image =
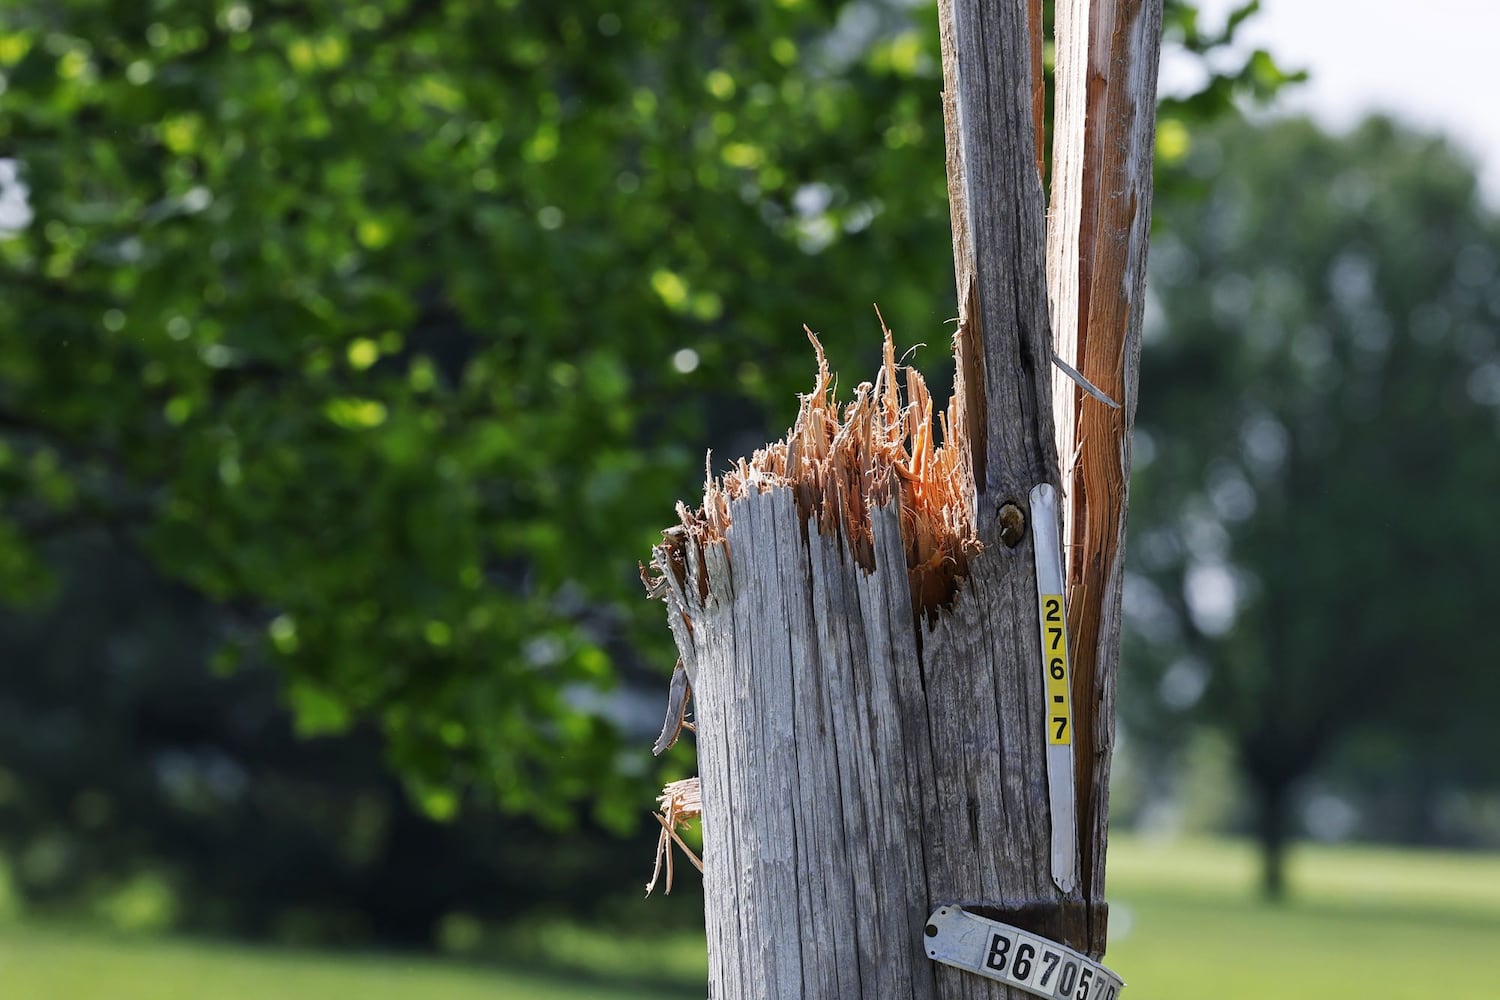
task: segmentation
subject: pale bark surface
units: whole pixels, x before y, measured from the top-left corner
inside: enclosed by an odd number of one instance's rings
[[[788,488],[736,500],[727,545],[704,549],[705,576],[671,580],[669,602],[694,685],[704,820],[704,873],[713,997],[954,998],[1007,996],[1004,987],[928,962],[922,948],[925,919],[936,903],[973,901],[1008,908],[1056,898],[1049,873],[1039,645],[1031,617],[1036,606],[1029,545],[994,547],[978,559],[952,612],[919,639],[912,620],[901,534],[893,509],[873,512],[876,568],[870,573],[853,561],[841,541],[805,524]]]
[[[1089,681],[1075,680],[1075,727],[1093,733],[1078,766],[1084,888],[1064,898],[1051,880],[1043,686],[1031,524],[1010,545],[1000,539],[1000,510],[1011,503],[1029,516],[1028,493],[1036,483],[1061,484],[1054,433],[1046,219],[1038,160],[1035,3],[1025,0],[941,0],[948,160],[961,321],[956,340],[959,403],[950,428],[974,468],[972,524],[984,551],[972,556],[956,596],[930,627],[912,605],[911,540],[903,537],[904,495],[843,468],[814,489],[742,466],[738,489],[656,550],[671,627],[692,680],[702,792],[706,916],[713,1000],[752,998],[1021,998],[1023,993],[928,960],[922,946],[926,916],[942,903],[984,904],[1001,916],[1025,911],[1027,929],[1097,955],[1103,953],[1103,842],[1123,545],[1123,490],[1073,480],[1073,524],[1088,524],[1092,577],[1074,578],[1070,599],[1096,608],[1084,617]],[[1104,438],[1118,480],[1129,467],[1125,439],[1133,412],[1149,190],[1151,123],[1161,0],[1132,4],[1095,1],[1110,12],[1103,102],[1131,164],[1122,175],[1079,167],[1070,182],[1080,212],[1092,201],[1097,220],[1052,257],[1054,276],[1078,253],[1074,298],[1087,323],[1124,323],[1105,372],[1084,349],[1078,368],[1127,407]],[[867,536],[855,540],[847,517],[872,496]],[[1067,384],[1068,413],[1082,429],[1090,417]],[[1088,503],[1114,496],[1097,518]],[[1097,254],[1131,259],[1098,267]]]

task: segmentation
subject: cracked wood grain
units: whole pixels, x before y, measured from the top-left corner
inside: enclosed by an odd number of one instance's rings
[[[703,811],[705,908],[710,952],[710,995],[715,998],[984,998],[1008,996],[1004,986],[930,963],[921,948],[926,917],[937,901],[980,901],[1007,908],[1055,897],[1048,871],[1038,638],[1021,609],[1035,609],[1030,542],[982,554],[953,609],[920,635],[914,627],[898,513],[889,506],[871,511],[875,569],[858,566],[840,539],[804,522],[791,489],[780,488],[734,500],[728,538],[705,549],[706,599],[691,579],[668,596],[670,616],[691,624],[694,682]]]
[[[694,694],[701,783],[710,998],[942,999],[1021,998],[1026,994],[927,960],[922,945],[926,915],[941,902],[978,903],[997,910],[1051,913],[1047,935],[1099,957],[1103,948],[1103,839],[1119,608],[1119,534],[1098,583],[1074,582],[1073,608],[1097,599],[1086,698],[1075,687],[1075,712],[1090,712],[1103,767],[1092,752],[1082,756],[1086,890],[1063,898],[1050,878],[1042,675],[1031,529],[1000,539],[1000,509],[1020,504],[1039,481],[1059,485],[1047,271],[1070,266],[1074,248],[1048,254],[1040,159],[1037,5],[1033,0],[941,0],[945,119],[960,326],[954,342],[961,377],[955,435],[967,441],[975,532],[984,549],[972,557],[952,602],[929,620],[914,614],[902,512],[888,488],[809,511],[813,490],[740,464],[740,489],[655,551],[670,622]],[[1097,224],[1076,230],[1078,323],[1068,324],[1085,343],[1095,314],[1127,317],[1122,376],[1113,380],[1082,353],[1079,370],[1124,403],[1123,428],[1133,416],[1140,285],[1149,201],[1149,79],[1154,82],[1160,0],[1132,4],[1095,0],[1090,30],[1127,72],[1107,72],[1123,86],[1101,93],[1127,131],[1134,186],[1113,202],[1096,194]],[[1123,239],[1130,265],[1101,285],[1097,243]],[[1080,167],[1069,184],[1081,211],[1087,189],[1113,193],[1113,173]],[[1056,413],[1090,426],[1070,381]],[[857,542],[842,513],[869,506]],[[1080,130],[1061,123],[1057,142],[1072,149]],[[1070,530],[1091,517],[1075,498]],[[857,480],[831,479],[818,490],[839,492]],[[1123,491],[1115,520],[1099,522],[1123,530]]]
[[[972,397],[982,387],[982,403],[972,399],[967,422],[972,431],[978,493],[976,515],[981,541],[991,542],[999,504],[1024,498],[1036,482],[1059,483],[1051,409],[1052,350],[1045,271],[1046,223],[1042,183],[1037,160],[1036,114],[1033,105],[1033,47],[1037,42],[1026,0],[939,0],[939,23],[943,57],[945,134],[956,282],[961,309],[957,346],[960,368],[979,377],[965,383]]]
[[[1054,377],[1058,449],[1063,459],[1065,537],[1068,543],[1068,612],[1074,675],[1076,785],[1083,889],[1090,913],[1089,949],[1102,953],[1106,937],[1104,895],[1110,765],[1114,735],[1114,706],[1119,657],[1131,435],[1137,398],[1152,185],[1156,86],[1162,15],[1160,0],[1060,0],[1057,9],[1057,109],[1048,270],[1057,354],[1124,407],[1113,410],[1090,399],[1061,374]]]

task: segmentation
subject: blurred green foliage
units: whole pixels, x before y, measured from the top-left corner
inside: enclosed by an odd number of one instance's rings
[[[47,541],[97,527],[221,609],[223,671],[245,656],[275,658],[303,734],[333,733],[371,719],[416,798],[433,817],[451,816],[467,795],[560,822],[585,798],[602,821],[621,825],[639,812],[648,776],[638,750],[620,751],[604,694],[622,675],[655,676],[672,662],[656,611],[639,599],[634,566],[696,478],[704,447],[737,452],[780,423],[807,374],[800,324],[820,326],[834,358],[874,358],[873,301],[905,340],[945,341],[953,304],[933,8],[902,3],[439,0],[2,0],[0,13],[0,151],[24,187],[24,213],[0,233],[0,594],[22,604],[46,601],[58,557]],[[1173,105],[1176,136],[1241,93],[1265,93],[1281,80],[1256,53]],[[1196,54],[1223,49],[1226,39],[1199,33],[1189,4],[1169,3],[1172,37]]]
[[[584,819],[564,838],[523,817],[474,808],[461,823],[439,823],[422,814],[382,765],[379,739],[367,723],[315,739],[300,738],[278,700],[278,678],[269,663],[253,658],[226,679],[203,668],[220,636],[218,608],[187,588],[164,581],[140,559],[119,551],[99,534],[82,533],[49,542],[46,552],[60,568],[60,592],[52,607],[23,613],[0,608],[0,645],[8,665],[0,689],[0,922],[23,909],[28,917],[84,917],[126,933],[169,927],[291,944],[427,947],[450,943],[465,921],[490,925],[533,920],[539,911],[627,923],[646,905],[660,927],[702,915],[691,881],[665,900],[642,900],[656,837],[647,829],[623,839]]]
[[[1255,797],[1262,837],[1272,852],[1266,887],[1276,889],[1278,845],[1296,824],[1294,790],[1315,769],[1340,759],[1345,788],[1366,796],[1400,788],[1409,816],[1385,818],[1385,830],[1430,841],[1466,839],[1452,816],[1445,831],[1441,796],[1493,786],[1497,776],[1488,706],[1500,700],[1491,651],[1500,641],[1500,525],[1493,513],[1500,480],[1500,221],[1482,202],[1472,165],[1447,143],[1374,118],[1343,135],[1329,135],[1305,120],[1206,128],[1162,168],[1213,182],[1207,198],[1160,200],[1152,254],[1152,307],[1142,368],[1131,529],[1133,642],[1129,663],[1142,675],[1126,695],[1140,734],[1162,733],[1188,717],[1224,728]]]

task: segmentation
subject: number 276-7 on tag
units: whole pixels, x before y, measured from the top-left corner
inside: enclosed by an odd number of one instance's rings
[[[1047,727],[1048,743],[1056,745],[1072,745],[1070,674],[1063,597],[1059,594],[1042,594],[1040,598],[1047,697]]]

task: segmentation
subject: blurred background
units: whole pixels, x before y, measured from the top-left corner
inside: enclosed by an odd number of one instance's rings
[[[704,964],[698,875],[680,862],[673,894],[642,899],[656,846],[655,791],[695,770],[689,738],[659,762],[650,753],[675,652],[636,571],[681,499],[694,503],[710,448],[715,469],[783,432],[814,369],[801,324],[817,329],[846,385],[875,370],[879,307],[913,362],[944,383],[954,310],[934,6],[915,0],[634,0],[0,0],[0,996],[21,998],[464,997],[701,996]],[[1111,965],[1152,997],[1430,996],[1439,967],[1447,997],[1491,997],[1500,967],[1500,767],[1492,753],[1500,691],[1500,290],[1499,129],[1480,78],[1497,16],[1468,4],[1172,2],[1167,3],[1151,278],[1137,435],[1111,855]]]

